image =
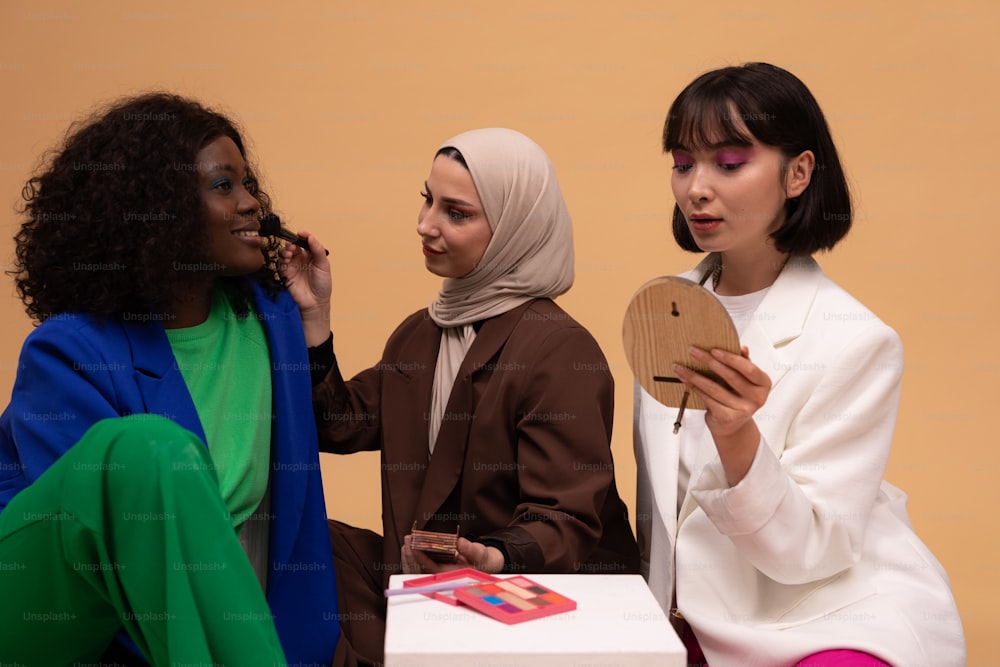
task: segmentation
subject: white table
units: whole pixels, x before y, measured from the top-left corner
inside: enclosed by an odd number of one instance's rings
[[[512,625],[507,625],[463,606],[454,606],[419,594],[389,597],[385,643],[386,667],[565,667],[582,665],[608,667],[683,667],[686,663],[686,650],[640,575],[610,575],[590,574],[538,575],[525,576],[577,602],[577,610]],[[390,588],[402,588],[402,582],[414,575],[393,575],[390,580]]]

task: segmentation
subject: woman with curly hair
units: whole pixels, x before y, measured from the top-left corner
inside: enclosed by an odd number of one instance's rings
[[[153,664],[330,664],[339,636],[336,589],[319,468],[307,349],[304,320],[290,293],[302,285],[283,286],[278,277],[279,243],[259,236],[260,217],[271,209],[269,198],[258,186],[239,131],[229,119],[186,98],[156,93],[127,99],[72,130],[62,146],[24,189],[23,223],[16,237],[15,285],[29,315],[40,323],[24,342],[10,404],[0,419],[0,632],[3,659],[22,665],[55,665],[140,655]]]

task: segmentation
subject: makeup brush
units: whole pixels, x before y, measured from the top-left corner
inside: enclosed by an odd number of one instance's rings
[[[260,229],[259,234],[266,236],[275,236],[294,244],[306,250],[310,250],[306,239],[293,233],[282,227],[279,216],[270,211],[260,219]],[[325,250],[326,255],[329,255],[329,251]]]
[[[475,585],[475,582],[465,578],[460,580],[448,581],[421,586],[417,586],[392,589],[385,589],[383,594],[387,597],[416,594],[427,594],[448,591],[463,587]]]

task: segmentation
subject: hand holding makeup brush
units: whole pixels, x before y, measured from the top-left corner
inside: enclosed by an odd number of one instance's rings
[[[282,226],[279,216],[272,212],[268,212],[261,217],[259,234],[263,236],[276,236],[306,250],[312,250],[306,238],[300,235],[294,234]],[[329,251],[324,249],[323,251],[325,255],[329,255]]]
[[[314,347],[326,341],[330,334],[330,302],[332,291],[332,281],[329,262],[321,244],[316,237],[304,231],[300,237],[309,249],[305,251],[299,243],[288,244],[281,249],[279,270],[287,288],[300,310],[307,346]]]

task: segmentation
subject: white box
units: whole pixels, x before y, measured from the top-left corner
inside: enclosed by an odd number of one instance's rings
[[[567,574],[551,575],[524,575],[577,602],[576,610],[509,626],[464,606],[455,606],[420,595],[393,596],[388,601],[385,647],[385,665],[391,667],[685,667],[686,650],[640,575]],[[415,575],[393,575],[390,580],[390,588],[402,588],[402,582]]]

